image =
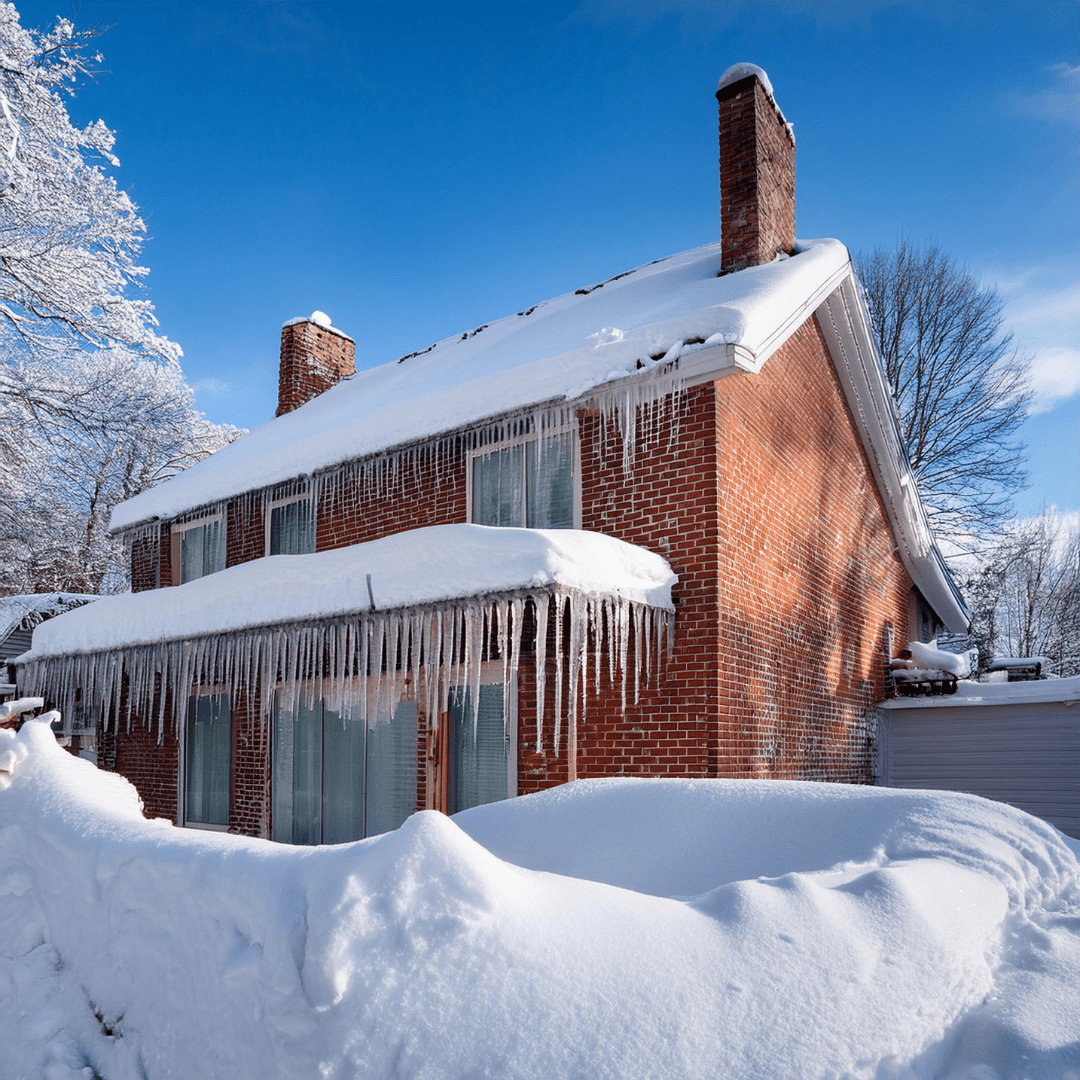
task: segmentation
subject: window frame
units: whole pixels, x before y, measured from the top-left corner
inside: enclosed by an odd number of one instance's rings
[[[183,544],[183,534],[190,530],[203,527],[214,522],[221,523],[221,565],[209,574],[199,575],[205,577],[223,571],[227,565],[227,539],[225,515],[219,511],[181,522],[173,522],[170,531],[171,576],[173,586],[184,585],[182,560]],[[199,580],[199,578],[193,578],[189,580]]]
[[[545,430],[542,436],[534,431],[470,449],[466,456],[466,488],[467,522],[476,523],[474,503],[474,461],[519,446],[523,447],[522,464],[524,482],[522,488],[525,504],[522,508],[522,519],[527,520],[528,493],[527,443],[538,443],[541,439],[554,438],[567,434],[571,435],[572,463],[571,471],[572,485],[573,520],[570,529],[578,530],[582,529],[582,491],[580,465],[580,444],[579,431],[576,420]]]
[[[181,827],[214,832],[228,832],[231,825],[191,821],[187,817],[187,763],[188,715],[191,698],[208,697],[223,697],[229,699],[229,780],[228,811],[231,819],[233,799],[235,752],[235,727],[233,715],[233,696],[228,687],[223,685],[191,687],[184,705],[183,721],[178,740],[177,815],[177,824]]]
[[[326,823],[326,798],[325,717],[327,696],[320,693],[321,680],[304,679],[297,683],[277,682],[272,690],[273,700],[271,721],[269,725],[269,795],[270,817],[266,834],[271,841],[292,846],[329,846],[324,838]],[[311,704],[320,703],[322,710],[321,715],[319,785],[319,842],[314,845],[298,844],[294,841],[275,839],[276,823],[274,819],[275,789],[275,775],[278,749],[277,718],[279,695],[292,693],[295,686],[299,701],[304,702],[310,696]],[[376,691],[373,681],[368,684],[366,697],[359,692],[361,679],[349,679],[345,689],[339,689],[343,699],[349,695],[351,686],[355,691],[353,707],[360,711],[359,722],[364,725],[363,768],[361,775],[361,791],[363,835],[351,841],[336,841],[335,843],[354,842],[384,833],[370,833],[368,810],[368,750],[371,728],[366,714],[368,707],[382,698],[382,693]],[[413,687],[403,685],[391,711],[391,716],[404,702],[413,705],[416,711],[416,732],[414,752],[418,755],[422,742],[424,720],[421,705],[422,699]],[[416,812],[417,798],[421,778],[418,767],[411,799],[411,814]]]
[[[312,490],[308,487],[299,493],[294,493],[267,500],[264,511],[264,556],[268,557],[272,555],[271,548],[272,520],[274,510],[293,503],[306,502],[310,504],[310,510],[312,533],[312,553],[316,550],[317,523],[316,518],[316,505]]]
[[[509,684],[504,691],[506,710],[503,719],[507,751],[507,787],[506,800],[519,797],[518,780],[518,679],[505,672]],[[444,810],[447,814],[462,812],[454,809],[449,805],[450,787],[450,772],[455,765],[451,748],[450,733],[448,729],[443,737],[444,755],[440,764],[446,775],[441,786],[443,792]],[[504,690],[504,669],[502,660],[481,661],[479,687],[496,686]],[[445,717],[449,729],[450,702],[447,698]],[[456,688],[466,692],[469,686],[451,687],[451,694]]]

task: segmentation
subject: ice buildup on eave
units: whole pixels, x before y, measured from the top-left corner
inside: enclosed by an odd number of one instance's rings
[[[346,462],[372,458],[396,447],[436,442],[440,436],[530,409],[594,401],[602,408],[632,412],[623,430],[633,431],[633,410],[644,400],[673,392],[688,360],[722,346],[736,347],[743,356],[756,357],[780,343],[779,328],[789,333],[813,311],[822,294],[849,266],[848,250],[836,240],[800,242],[798,255],[720,277],[720,244],[712,244],[657,261],[604,282],[524,309],[519,313],[467,331],[411,355],[356,374],[292,412],[272,420],[174,478],[117,506],[111,524],[115,531],[172,517],[302,476],[312,476]]]
[[[523,630],[528,622],[535,642],[537,735],[542,742],[549,623],[554,632],[554,747],[558,753],[564,713],[572,737],[589,675],[598,690],[603,676],[620,685],[624,707],[629,673],[636,699],[638,686],[670,645],[673,574],[664,558],[615,538],[589,532],[448,525],[419,529],[323,553],[262,558],[173,588],[102,598],[90,613],[77,610],[43,625],[23,658],[22,687],[47,689],[65,714],[81,707],[110,720],[135,715],[156,723],[160,739],[167,713],[175,718],[192,687],[212,685],[261,696],[264,716],[272,704],[271,688],[280,683],[297,696],[301,684],[347,709],[350,702],[395,702],[408,682],[433,724],[452,687],[474,687],[471,701],[477,701],[482,660],[501,659],[507,704],[521,658]]]

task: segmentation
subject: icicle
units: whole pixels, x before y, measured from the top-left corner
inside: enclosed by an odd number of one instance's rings
[[[603,618],[603,603],[601,598],[595,598],[589,600],[589,631],[591,635],[594,653],[594,671],[593,692],[598,698],[601,690],[601,665]]]
[[[576,601],[573,593],[567,595],[567,604],[569,615],[569,660],[567,740],[568,754],[574,754],[577,746],[577,722],[581,684],[584,674],[583,668],[585,659],[587,618],[583,618],[580,609],[581,599]]]
[[[508,654],[509,630],[508,623],[509,604],[506,599],[501,599],[496,602],[496,615],[498,630],[498,645],[502,666],[503,676],[502,680],[503,688],[503,712],[504,724],[508,722],[507,719],[510,715],[511,705],[511,688],[509,676],[510,666],[510,658]]]
[[[563,681],[563,629],[564,607],[566,596],[561,590],[556,589],[555,594],[555,693],[554,700],[555,710],[553,740],[555,755],[559,754],[562,717]]]
[[[532,598],[536,626],[534,652],[535,660],[537,745],[537,751],[542,753],[546,678],[546,657],[550,596],[545,592]]]
[[[639,697],[640,675],[642,663],[642,640],[644,629],[642,623],[642,605],[633,605],[632,612],[634,622],[633,626],[634,632],[634,704],[639,704]]]
[[[509,677],[507,681],[507,688],[513,687],[516,691],[520,659],[520,653],[525,601],[523,597],[515,597],[511,602],[512,621],[511,628],[510,660]],[[504,716],[509,716],[509,712],[504,712]]]
[[[466,701],[471,702],[473,732],[475,737],[477,730],[479,711],[479,697],[481,678],[483,632],[486,613],[478,603],[469,603],[465,610],[466,625],[465,630],[465,677],[467,692]]]

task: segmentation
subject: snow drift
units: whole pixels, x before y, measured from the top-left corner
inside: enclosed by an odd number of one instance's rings
[[[1080,1073],[1080,867],[1055,830],[1017,810],[964,795],[761,781],[623,780],[585,782],[458,815],[417,814],[395,833],[339,847],[303,849],[145,820],[130,785],[60,751],[46,725],[32,721],[17,735],[0,732],[0,1004],[5,1020],[0,1076],[201,1077],[964,1077],[1061,1077]]]

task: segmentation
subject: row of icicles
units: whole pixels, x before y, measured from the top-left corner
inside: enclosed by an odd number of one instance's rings
[[[505,718],[511,715],[527,619],[532,623],[538,751],[543,749],[549,638],[553,643],[553,749],[558,756],[564,732],[574,742],[591,680],[594,692],[599,695],[605,674],[611,688],[619,687],[622,709],[627,708],[628,678],[636,704],[640,687],[672,648],[673,614],[619,597],[599,596],[557,587],[550,592],[533,591],[399,611],[365,612],[315,626],[287,625],[177,641],[132,646],[107,652],[43,658],[26,663],[21,683],[29,693],[44,696],[69,718],[100,719],[105,730],[138,720],[155,727],[160,744],[169,714],[176,719],[193,689],[213,689],[259,701],[264,720],[275,703],[295,716],[297,704],[319,699],[345,716],[359,713],[372,725],[404,698],[416,699],[434,728],[453,693],[468,689],[475,714],[484,666],[501,663]]]
[[[461,467],[462,455],[532,437],[542,439],[575,426],[582,401],[560,402],[529,409],[462,431],[457,431],[340,464],[309,477],[300,477],[186,511],[175,519],[177,523],[218,515],[225,521],[230,502],[243,520],[251,520],[257,512],[265,519],[271,501],[311,495],[315,506],[330,509],[360,493],[364,498],[388,502],[402,493],[409,481],[417,487],[429,479],[437,489]],[[685,396],[675,368],[669,365],[649,379],[635,379],[611,390],[592,392],[587,403],[599,415],[601,443],[606,443],[610,433],[617,433],[621,441],[623,473],[631,479],[638,442],[654,444],[666,426],[669,440],[676,439]],[[162,523],[156,520],[128,528],[123,534],[129,553],[134,546],[154,565],[159,561]]]

